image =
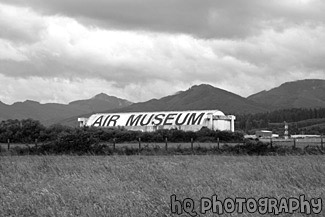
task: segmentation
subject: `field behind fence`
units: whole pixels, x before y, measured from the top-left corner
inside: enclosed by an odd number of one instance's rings
[[[122,153],[129,150],[133,150],[132,153],[139,153],[146,150],[151,152],[162,151],[173,151],[177,150],[180,151],[185,150],[190,151],[211,150],[226,150],[223,148],[227,147],[229,148],[237,146],[242,147],[250,143],[260,146],[267,144],[269,148],[276,147],[282,147],[286,149],[297,148],[303,149],[310,148],[315,148],[319,149],[321,153],[323,153],[324,147],[324,142],[323,138],[302,138],[296,139],[260,139],[258,143],[258,141],[252,140],[248,143],[243,141],[235,142],[226,142],[217,140],[217,142],[201,142],[192,140],[191,142],[169,142],[166,138],[166,142],[142,142],[140,138],[138,141],[130,142],[117,143],[115,139],[110,142],[99,142],[97,145],[104,147],[110,153]],[[6,143],[0,143],[0,152],[4,153],[13,150],[18,150],[25,149],[23,150],[28,151],[24,153],[43,153],[41,152],[35,152],[35,148],[39,150],[38,148],[42,148],[43,145],[50,146],[54,144],[53,142],[49,142],[43,143],[36,140],[33,144],[21,143],[10,143],[10,140]],[[65,147],[65,144],[60,147]],[[106,153],[107,151],[103,152]]]
[[[104,145],[112,149],[117,149],[115,150],[128,148],[131,149],[165,149],[165,150],[178,148],[176,149],[186,149],[205,148],[210,149],[219,148],[225,145],[232,146],[238,145],[242,145],[245,143],[241,142],[166,142],[161,143],[155,142],[130,142],[120,143],[100,142],[99,145]],[[31,144],[23,143],[8,143],[0,143],[0,147],[4,150],[8,150],[12,149],[16,147],[24,148],[28,148],[35,147],[36,143]],[[47,143],[37,143],[38,148],[39,147]]]
[[[143,142],[141,140],[134,142],[125,142],[121,143],[111,142],[100,142],[100,144],[110,146],[117,149],[120,148],[166,148],[164,149],[173,148],[195,148],[199,147],[206,148],[218,148],[224,145],[232,146],[239,145],[243,145],[244,143],[243,141],[235,142],[225,142],[221,141],[213,142],[200,142],[196,141],[188,142]],[[320,137],[318,138],[304,138],[292,139],[294,138],[286,139],[282,139],[272,138],[274,139],[266,138],[260,138],[259,141],[272,144],[274,146],[288,146],[300,148],[304,148],[310,146],[315,146],[324,147],[325,139]],[[3,149],[8,149],[16,147],[25,147],[25,148],[44,145],[46,143],[40,143],[36,141],[33,143],[12,143],[9,141],[6,143],[0,143],[0,147]]]
[[[324,142],[325,142],[324,138],[321,137],[317,138],[299,138],[281,139],[272,139],[268,138],[262,139],[259,140],[265,143],[269,143],[273,145],[282,146],[289,146],[293,147],[302,148],[313,146],[316,146],[324,148]]]

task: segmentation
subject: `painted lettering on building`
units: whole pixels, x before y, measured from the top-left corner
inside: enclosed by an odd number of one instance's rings
[[[165,126],[172,125],[170,126],[191,125],[202,125],[202,123],[207,117],[207,112],[192,112],[159,112],[155,113],[151,112],[145,113],[130,113],[108,114],[96,114],[91,116],[88,121],[87,125],[97,127],[107,127],[124,126],[128,127],[137,126]]]

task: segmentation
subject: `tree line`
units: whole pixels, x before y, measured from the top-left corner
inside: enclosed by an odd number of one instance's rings
[[[247,133],[252,133],[256,129],[267,129],[272,130],[276,132],[283,133],[284,123],[286,121],[289,125],[289,132],[292,134],[298,134],[302,132],[302,131],[306,134],[320,134],[325,133],[325,126],[320,125],[325,123],[325,108],[316,108],[312,109],[304,108],[293,108],[291,109],[283,109],[269,112],[253,114],[241,114],[236,116],[235,128],[238,130],[241,130]]]
[[[242,132],[254,134],[256,129],[267,129],[271,130],[275,133],[283,134],[284,130],[284,121],[289,122],[289,134],[298,134],[302,133],[309,134],[325,134],[325,108],[312,109],[295,108],[291,109],[285,109],[269,112],[254,114],[247,114],[237,115],[235,128],[237,132],[233,133],[225,131],[214,131],[204,128],[197,132],[186,132],[179,130],[160,130],[153,132],[129,131],[123,128],[86,128],[90,133],[100,141],[113,141],[114,138],[116,142],[128,142],[137,141],[139,137],[145,142],[164,142],[166,138],[171,142],[188,142],[192,139],[204,142],[215,142],[218,137],[222,141],[230,141],[241,140],[243,136]],[[47,127],[43,125],[38,121],[33,119],[15,120],[10,119],[0,122],[0,142],[5,143],[9,140],[14,143],[34,143],[36,140],[40,142],[53,141],[68,135],[77,134],[80,128],[73,128],[57,124]]]
[[[34,143],[35,141],[39,142],[60,141],[71,140],[71,138],[78,138],[75,136],[86,135],[84,138],[91,139],[95,139],[100,142],[114,142],[118,143],[129,142],[137,142],[139,139],[144,142],[165,142],[166,138],[170,142],[191,142],[191,140],[202,142],[215,142],[219,139],[221,141],[243,141],[243,134],[239,132],[220,131],[216,131],[204,128],[196,132],[190,131],[184,131],[176,129],[166,130],[163,129],[152,132],[133,131],[127,130],[124,128],[100,128],[94,127],[74,128],[57,124],[52,126],[46,127],[36,120],[30,119],[26,119],[22,120],[7,120],[0,123],[0,143],[6,143],[9,139],[11,143]]]
[[[130,131],[123,128],[101,128],[91,127],[75,128],[59,125],[54,125],[46,127],[38,121],[29,119],[23,120],[8,120],[0,122],[0,142],[5,143],[9,138],[12,143],[35,143],[36,139],[39,146],[17,146],[11,149],[9,153],[18,155],[31,154],[97,154],[101,155],[120,154],[124,155],[139,154],[151,154],[155,155],[160,154],[226,154],[238,155],[299,154],[325,154],[323,150],[318,147],[312,147],[303,149],[299,148],[292,148],[277,146],[273,146],[268,143],[263,143],[259,141],[245,140],[242,132],[217,131],[211,130],[205,127],[198,131],[184,131],[176,129],[164,130],[159,130],[152,132]],[[115,143],[132,142],[141,142],[149,143],[176,142],[207,142],[218,142],[218,146],[208,147],[202,147],[182,148],[179,146],[166,149],[160,148],[156,145],[153,149],[145,146],[137,148],[115,148]],[[234,146],[226,145],[230,142],[241,143]],[[0,154],[4,148],[0,146]],[[219,142],[222,143],[219,148]]]

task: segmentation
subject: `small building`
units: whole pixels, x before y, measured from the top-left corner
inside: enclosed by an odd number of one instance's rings
[[[222,112],[218,110],[197,110],[193,111],[173,111],[151,112],[140,112],[118,113],[100,113],[91,115],[89,118],[78,118],[79,126],[89,126],[105,128],[110,127],[123,127],[129,130],[132,130],[148,132],[155,131],[159,129],[178,129],[186,131],[197,131],[204,127],[214,130],[219,130],[223,131],[225,130],[234,132],[234,122],[236,117],[232,115],[226,115]]]
[[[256,131],[255,136],[256,134],[256,138],[272,138],[272,131],[264,130],[259,130],[261,131]]]
[[[255,140],[256,139],[256,135],[244,135],[244,138],[247,139]]]

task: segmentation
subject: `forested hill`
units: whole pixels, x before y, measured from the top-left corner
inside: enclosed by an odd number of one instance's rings
[[[257,129],[267,129],[272,130],[276,132],[283,133],[284,123],[285,122],[289,123],[289,130],[291,134],[298,134],[302,133],[309,134],[325,134],[325,108],[312,109],[300,108],[294,108],[292,109],[285,109],[262,113],[254,114],[248,114],[238,115],[236,121],[236,129],[241,130],[252,133]]]
[[[301,80],[289,82],[283,84],[268,91],[264,91],[251,95],[247,99],[251,100],[257,103],[265,105],[272,109],[276,109],[305,108],[325,108],[325,80],[317,79],[304,79],[306,80]]]

